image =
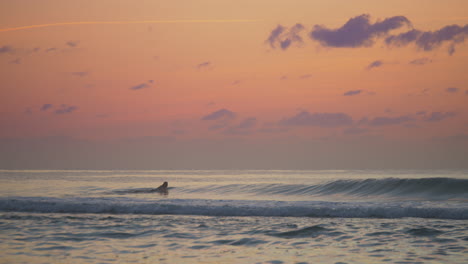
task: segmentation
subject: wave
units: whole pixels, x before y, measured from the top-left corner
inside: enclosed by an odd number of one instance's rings
[[[414,179],[386,178],[384,179],[342,180],[337,180],[321,184],[312,185],[292,184],[241,184],[215,185],[193,188],[187,187],[177,188],[178,191],[188,193],[211,193],[224,194],[243,193],[259,195],[265,194],[270,195],[326,196],[331,195],[340,195],[356,197],[377,196],[383,196],[397,198],[424,198],[430,200],[440,200],[455,199],[468,200],[468,179],[442,178],[426,178]]]
[[[75,198],[33,197],[5,197],[0,199],[0,211],[7,212],[67,213],[116,214],[180,215],[225,216],[264,216],[297,217],[383,218],[399,218],[408,217],[450,219],[468,219],[468,206],[464,203],[446,204],[427,202],[400,202],[386,203],[364,202],[335,202],[313,201],[267,201],[233,200],[182,199],[170,199],[152,200],[121,198],[93,198],[89,197]]]

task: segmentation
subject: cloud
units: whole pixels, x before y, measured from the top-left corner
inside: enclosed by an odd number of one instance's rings
[[[379,60],[375,60],[377,61],[374,61],[367,66],[366,68],[367,70],[371,70],[373,68],[381,67],[383,65],[383,61]]]
[[[250,118],[246,118],[240,122],[237,126],[231,127],[225,130],[224,132],[225,134],[240,135],[245,135],[250,134],[254,131],[251,130],[257,125],[257,119],[254,117],[248,117]]]
[[[468,90],[465,90],[465,95],[468,95]]]
[[[449,25],[435,31],[423,31],[415,29],[396,35],[389,36],[385,39],[386,45],[401,46],[405,46],[413,43],[419,48],[425,51],[431,51],[445,43],[449,43],[449,47],[448,52],[451,56],[455,51],[455,44],[461,43],[465,41],[465,38],[468,34],[468,25],[463,26],[455,25]]]
[[[322,45],[328,47],[365,47],[372,46],[375,38],[387,35],[392,30],[400,28],[404,26],[411,26],[411,22],[404,16],[396,16],[384,19],[383,21],[372,23],[370,21],[370,15],[365,14],[349,19],[342,27],[334,29],[333,30],[321,25],[315,25],[313,29],[310,33],[310,38],[317,41]]]
[[[422,58],[420,58],[410,61],[409,64],[416,65],[424,65],[432,62],[432,60],[426,57]]]
[[[73,112],[77,110],[79,108],[76,106],[69,105],[63,104],[60,107],[53,112],[56,114],[68,114]]]
[[[287,49],[294,43],[303,43],[303,38],[299,34],[305,29],[303,25],[298,23],[293,26],[289,28],[279,25],[274,29],[270,33],[269,37],[267,38],[266,42],[269,43],[272,48],[277,48],[278,46],[283,50]]]
[[[456,116],[456,113],[454,112],[433,112],[428,116],[424,119],[424,120],[428,122],[435,122],[442,121],[442,120]]]
[[[79,42],[80,41],[69,41],[65,43],[67,44],[66,45],[73,48],[78,46]]]
[[[201,118],[205,121],[215,120],[219,120],[234,119],[236,115],[235,113],[229,110],[225,109],[221,109],[207,115]]]
[[[448,93],[456,93],[460,90],[458,88],[454,87],[449,87],[444,90]]]
[[[351,96],[361,94],[362,90],[351,90],[346,92],[342,95],[345,96]]]
[[[210,67],[212,64],[210,61],[206,61],[204,62],[203,62],[199,64],[196,65],[196,68],[199,69]]]
[[[54,106],[51,104],[43,104],[43,106],[39,109],[42,111],[46,111]]]
[[[71,72],[72,75],[80,77],[84,77],[88,75],[89,73],[90,72],[82,71],[80,72]]]
[[[0,54],[13,53],[14,49],[10,46],[8,45],[3,45],[5,46],[1,46],[0,49]]]
[[[53,52],[57,51],[57,48],[53,47],[54,48],[49,48],[45,50],[46,53]]]
[[[415,120],[411,117],[407,115],[403,115],[405,116],[391,117],[376,117],[369,121],[367,120],[365,120],[361,123],[366,123],[371,126],[380,126],[397,125],[405,123],[410,121],[414,121]]]
[[[154,80],[149,80],[145,83],[142,83],[131,87],[128,89],[133,90],[140,90],[142,89],[151,87],[151,86],[154,82]]]
[[[306,111],[302,111],[294,116],[281,120],[279,124],[285,126],[307,126],[330,127],[347,126],[353,124],[353,119],[348,115],[344,113],[310,113]]]

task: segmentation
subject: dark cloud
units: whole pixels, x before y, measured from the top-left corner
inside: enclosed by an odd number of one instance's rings
[[[41,108],[39,109],[42,111],[46,111],[54,106],[51,104],[43,104]]]
[[[379,60],[375,60],[377,61],[374,61],[367,66],[366,68],[367,70],[371,70],[373,68],[381,67],[383,65],[383,61]]]
[[[303,43],[303,38],[299,35],[304,29],[304,25],[297,23],[293,27],[289,28],[279,25],[274,29],[271,32],[269,36],[266,41],[272,48],[276,48],[279,46],[282,50],[286,50],[288,48],[294,43]]]
[[[69,105],[63,104],[60,107],[53,112],[56,114],[68,114],[73,112],[77,110],[79,108],[76,106]]]
[[[365,123],[366,123],[371,126],[380,126],[397,125],[412,121],[414,121],[415,120],[411,117],[407,115],[403,116],[393,117],[376,117],[371,120],[366,120],[362,122]]]
[[[441,121],[448,118],[454,117],[457,114],[454,112],[433,112],[428,116],[424,119],[424,120],[428,122],[436,122]]]
[[[385,41],[388,45],[399,46],[404,46],[413,43],[419,48],[425,51],[431,51],[445,43],[449,43],[449,47],[448,52],[451,56],[455,51],[455,46],[456,44],[464,42],[465,38],[468,34],[468,25],[463,26],[455,25],[449,25],[435,31],[422,31],[415,29],[396,35],[388,36]]]
[[[5,46],[1,46],[0,49],[0,54],[13,53],[14,49],[10,46],[8,45],[3,45]]]
[[[199,64],[196,65],[196,68],[199,69],[210,67],[212,64],[210,61],[206,61],[204,62],[203,62]]]
[[[281,120],[279,124],[285,126],[307,126],[330,127],[347,126],[353,124],[353,119],[348,115],[344,113],[310,113],[306,111],[302,111],[294,116]]]
[[[140,84],[130,87],[129,89],[134,91],[139,90],[150,87],[148,83],[140,83]]]
[[[426,57],[422,58],[420,58],[410,61],[409,64],[416,65],[424,65],[432,62],[432,60]]]
[[[448,93],[456,93],[460,90],[458,88],[454,87],[449,87],[444,90]]]
[[[90,72],[82,71],[80,72],[71,72],[72,75],[80,77],[84,77],[88,75],[89,73]]]
[[[315,25],[313,29],[310,33],[310,38],[314,40],[319,41],[321,45],[329,47],[365,47],[370,46],[374,43],[374,39],[378,37],[387,35],[392,30],[400,28],[404,26],[411,26],[410,20],[403,16],[396,16],[387,18],[382,21],[374,23],[370,23],[370,15],[364,14],[350,19],[342,27],[335,29],[330,29],[321,25]]]
[[[234,119],[236,115],[235,113],[229,110],[225,109],[221,109],[202,117],[202,120],[208,121],[211,120],[221,120],[230,119]]]
[[[79,42],[80,41],[69,41],[65,43],[67,44],[66,45],[73,48],[78,46]]]
[[[351,96],[361,94],[362,90],[351,90],[346,92],[342,95],[347,96]]]

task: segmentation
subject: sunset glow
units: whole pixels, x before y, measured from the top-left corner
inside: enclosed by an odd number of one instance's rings
[[[280,169],[401,168],[467,168],[468,162],[468,22],[466,1],[393,1],[386,3],[366,0],[352,1],[127,1],[70,1],[45,0],[41,1],[1,1],[0,6],[0,168],[131,168],[154,169],[179,168],[276,168]]]

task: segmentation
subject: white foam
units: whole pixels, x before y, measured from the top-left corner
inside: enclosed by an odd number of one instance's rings
[[[409,217],[451,219],[468,219],[468,203],[447,204],[422,202],[396,202],[388,203],[366,202],[331,202],[309,201],[295,201],[291,202],[281,201],[220,200],[192,199],[175,199],[151,200],[120,198],[64,198],[42,197],[9,197],[0,199],[0,211],[51,213],[74,213],[139,214],[162,215],[162,214],[181,215],[228,216],[267,216],[300,217],[334,217],[357,218],[398,218]]]

